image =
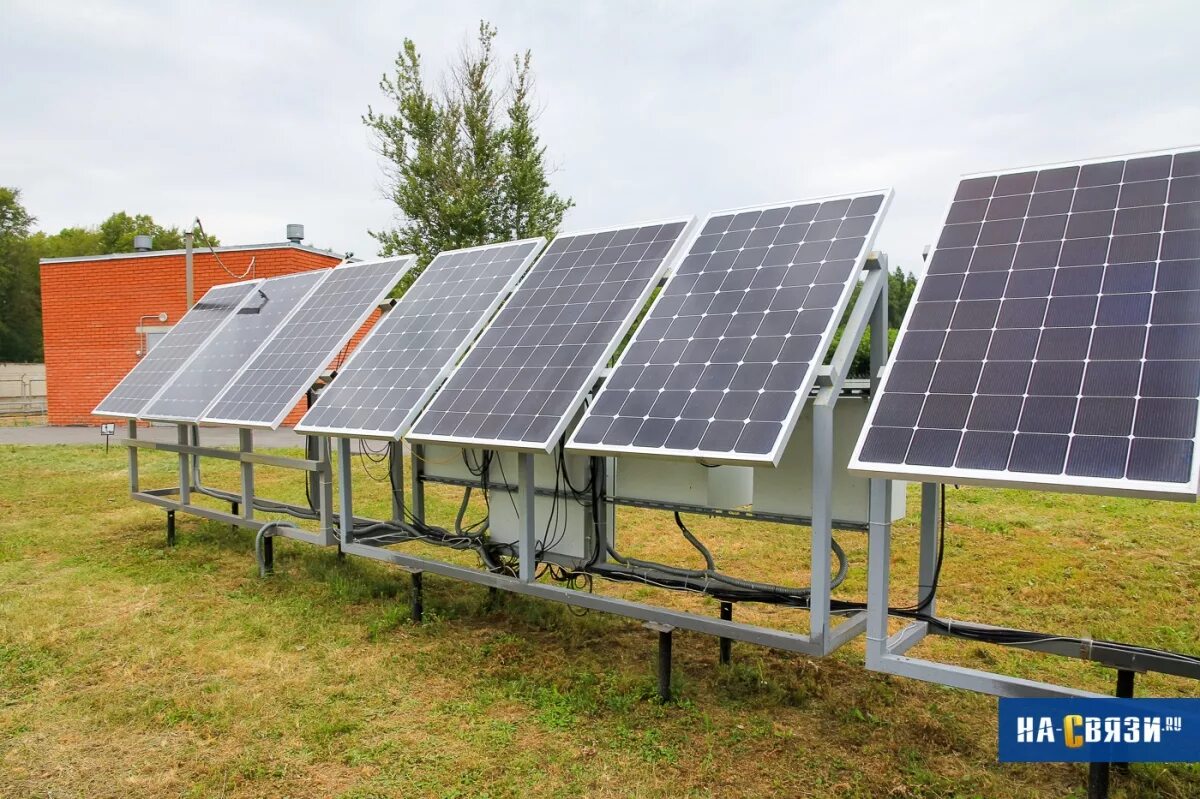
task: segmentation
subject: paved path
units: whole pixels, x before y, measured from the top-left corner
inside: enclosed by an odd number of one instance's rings
[[[57,444],[86,445],[103,444],[104,440],[99,427],[51,426],[40,425],[36,426],[0,426],[0,445],[53,445]],[[254,430],[255,448],[277,448],[300,447],[304,439],[288,427],[273,431]],[[201,427],[200,440],[204,445],[227,446],[236,446],[238,442],[238,432],[235,428],[213,427]],[[173,442],[177,440],[177,428],[173,425],[157,425],[149,427],[140,427],[138,433],[139,438]],[[126,431],[124,422],[118,422],[117,431],[112,440],[115,445],[116,440],[125,436]]]

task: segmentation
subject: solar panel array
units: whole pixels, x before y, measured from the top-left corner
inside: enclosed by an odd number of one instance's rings
[[[881,191],[715,213],[711,215],[574,433],[567,448],[594,453],[645,453],[744,463],[777,464],[861,271],[891,193]]]
[[[546,243],[540,238],[444,252],[434,258],[397,304],[378,322],[295,429],[300,432],[397,439],[406,432],[412,421]]]
[[[539,451],[547,451],[553,447],[651,293],[680,244],[690,219],[559,236],[555,239],[413,426],[410,440]]]
[[[260,281],[252,280],[216,286],[209,290],[163,337],[138,363],[93,411],[97,415],[135,418],[180,368],[256,289]]]
[[[239,375],[223,391],[204,414],[201,421],[249,427],[276,428],[300,398],[413,264],[415,255],[376,261],[341,265],[332,270],[317,290],[309,295]]]
[[[179,370],[140,414],[143,418],[170,421],[196,423],[213,400],[266,342],[306,296],[329,274],[330,270],[324,269],[266,279],[243,305],[228,320]]]
[[[1200,380],[1200,151],[1182,151],[964,178],[960,183],[937,245],[897,341],[897,349],[851,465],[856,470],[933,479],[1167,496],[1197,494],[1196,427]]]

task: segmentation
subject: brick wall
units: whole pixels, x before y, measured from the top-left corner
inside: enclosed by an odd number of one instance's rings
[[[41,264],[41,284],[48,411],[50,425],[96,425],[113,419],[92,416],[91,411],[136,363],[143,341],[137,330],[139,326],[174,325],[186,310],[185,262],[182,253]],[[286,245],[271,248],[220,252],[220,259],[234,275],[240,275],[254,258],[254,277],[270,277],[336,265],[340,258]],[[233,281],[208,251],[196,250],[193,262],[196,300],[212,286]],[[298,406],[284,422],[293,425],[304,410]],[[168,322],[160,323],[155,316],[161,312],[168,313]],[[375,318],[354,337],[355,345]]]

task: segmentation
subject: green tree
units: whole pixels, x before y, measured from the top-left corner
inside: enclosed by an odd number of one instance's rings
[[[150,214],[137,214],[131,215],[124,211],[119,211],[112,214],[95,227],[73,227],[65,228],[54,234],[39,232],[32,234],[31,242],[39,258],[72,257],[132,252],[134,248],[134,237],[138,235],[148,235],[152,237],[152,250],[183,249],[185,230],[178,227],[159,225]],[[196,233],[195,242],[196,247],[219,246],[219,241],[215,236]]]
[[[123,211],[115,212],[95,227],[69,227],[52,234],[30,230],[36,219],[21,205],[19,189],[0,187],[0,361],[39,361],[43,358],[39,259],[99,255],[133,251],[133,236],[144,234],[153,236],[152,250],[181,249],[184,245],[184,229],[160,225],[148,214],[131,215]],[[196,247],[219,246],[218,238],[197,232]]]
[[[40,298],[37,258],[29,244],[29,229],[36,220],[21,203],[19,189],[0,186],[0,361],[40,361],[42,356]]]
[[[915,290],[916,282],[916,276],[905,271],[898,265],[889,275],[888,294],[888,312],[889,326],[894,329],[898,329],[903,320]]]
[[[362,120],[375,136],[377,149],[385,163],[389,197],[397,206],[399,225],[387,230],[369,232],[380,244],[380,254],[416,253],[420,269],[443,250],[539,235],[553,236],[573,201],[550,190],[544,148],[534,130],[532,57],[528,51],[515,57],[502,94],[497,93],[498,78],[493,46],[496,29],[485,21],[480,23],[476,46],[465,49],[448,71],[445,90],[434,94],[426,88],[420,56],[412,40],[405,39],[391,75],[382,76],[379,86],[389,103],[389,110],[378,112],[370,106]],[[420,271],[414,269],[402,284],[403,290]]]

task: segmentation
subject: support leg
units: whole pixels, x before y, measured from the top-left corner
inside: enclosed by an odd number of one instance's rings
[[[390,490],[392,503],[392,520],[398,522],[404,522],[405,518],[404,463],[403,444],[400,440],[389,443]]]
[[[423,623],[423,573],[420,571],[414,571],[411,575],[412,592],[411,605],[411,617],[414,624],[419,625]]]
[[[518,506],[520,513],[519,528],[519,580],[528,583],[533,582],[536,571],[536,540],[535,511],[534,456],[529,453],[518,453]]]
[[[424,446],[419,444],[411,444],[411,450],[413,461],[412,467],[411,504],[410,512],[415,520],[419,523],[424,523]]]
[[[1133,698],[1135,691],[1135,672],[1125,669],[1118,669],[1117,674],[1116,698]],[[1113,764],[1118,773],[1129,774],[1129,763],[1123,762]]]
[[[168,547],[174,547],[176,543],[176,522],[174,510],[168,510],[166,521],[166,541]]]
[[[938,537],[941,520],[941,494],[945,489],[943,485],[925,482],[922,486],[920,524],[918,594],[918,603],[928,602],[924,610],[931,615],[936,613],[936,600],[933,595],[937,569],[938,547]]]
[[[244,461],[240,463],[241,491],[241,508],[242,518],[250,521],[254,518],[253,500],[254,496],[254,464],[248,461]],[[254,450],[253,431],[249,428],[239,428],[239,450],[244,455],[252,454]]]
[[[891,501],[891,480],[873,478],[870,482],[870,519],[868,543],[868,585],[866,645],[866,664],[869,669],[876,669],[887,652],[888,632],[888,614],[890,587],[890,542],[891,526],[888,518]]]
[[[1088,799],[1108,799],[1110,783],[1110,763],[1090,763],[1089,768],[1087,795]]]
[[[192,484],[191,473],[191,458],[186,452],[180,452],[178,458],[179,500],[181,504],[186,505],[190,504],[190,496]],[[188,425],[179,424],[177,428],[177,443],[185,448],[190,445],[190,435]]]
[[[338,464],[339,516],[340,541],[342,545],[353,542],[353,507],[351,471],[352,467],[351,442],[350,438],[337,438]],[[339,544],[339,558],[344,558],[344,548]]]
[[[268,574],[273,573],[273,565],[274,561],[273,554],[273,546],[274,536],[266,535],[263,539],[263,573]]]
[[[673,633],[675,628],[671,625],[657,622],[645,622],[642,626],[658,634],[658,660],[657,667],[658,697],[660,702],[664,704],[669,703],[672,699],[672,665]]]
[[[673,636],[673,630],[659,631],[658,674],[658,692],[660,701],[665,704],[672,700],[672,688],[671,684]]]
[[[729,665],[731,661],[731,650],[732,640],[728,638],[723,637],[719,639],[719,661],[721,665]],[[731,621],[733,616],[733,605],[729,602],[722,602],[720,606],[720,618],[725,621]]]

